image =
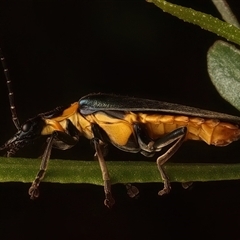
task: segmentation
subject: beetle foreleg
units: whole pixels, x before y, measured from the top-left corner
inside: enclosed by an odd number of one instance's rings
[[[178,129],[172,132],[173,133],[175,134],[172,134],[178,137],[173,140],[177,140],[166,152],[157,158],[156,162],[160,173],[164,184],[164,188],[158,192],[158,196],[159,194],[161,196],[170,192],[171,188],[170,182],[168,177],[164,169],[163,168],[163,164],[173,156],[173,155],[179,148],[183,142],[185,138],[187,132],[187,128],[185,127],[181,127],[183,128],[178,128]],[[170,141],[169,144],[173,142],[174,141]],[[156,141],[155,144],[157,143]]]
[[[46,172],[53,145],[54,146],[60,149],[64,150],[69,148],[73,146],[78,142],[78,137],[76,132],[73,136],[67,133],[58,131],[54,131],[51,136],[47,139],[47,145],[45,149],[43,154],[39,172],[37,173],[36,177],[31,186],[29,190],[29,194],[31,199],[36,199],[39,195],[39,190],[38,188],[41,181],[43,179]]]
[[[54,135],[51,135],[47,140],[47,146],[42,157],[42,159],[39,172],[38,172],[36,177],[31,186],[29,189],[28,193],[29,193],[31,199],[34,199],[38,197],[39,195],[39,191],[38,187],[41,181],[44,177],[46,171],[50,156],[53,142],[54,138]]]

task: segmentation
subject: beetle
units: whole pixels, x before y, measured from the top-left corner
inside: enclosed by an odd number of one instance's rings
[[[42,156],[40,168],[29,190],[30,199],[36,199],[39,195],[39,185],[46,172],[51,153],[53,147],[61,150],[65,150],[74,146],[78,141],[81,136],[88,138],[93,144],[101,169],[104,186],[105,198],[104,203],[107,207],[111,208],[115,201],[112,196],[110,178],[106,163],[104,159],[105,153],[105,149],[109,143],[121,150],[132,153],[140,153],[147,157],[151,157],[161,151],[165,147],[169,148],[157,157],[156,163],[164,184],[163,189],[159,191],[158,195],[163,195],[170,192],[171,186],[167,175],[163,166],[186,140],[200,140],[205,142],[210,145],[221,146],[225,146],[240,138],[240,117],[230,115],[181,105],[177,104],[145,99],[99,93],[86,95],[78,101],[73,103],[68,106],[61,106],[47,112],[39,114],[20,125],[15,108],[13,94],[11,87],[11,81],[4,57],[0,50],[0,55],[8,87],[10,107],[12,114],[12,119],[17,129],[17,133],[4,144],[0,148],[0,150],[5,150],[7,157],[13,156],[18,150],[32,143],[36,139],[42,136],[48,136],[46,147]]]

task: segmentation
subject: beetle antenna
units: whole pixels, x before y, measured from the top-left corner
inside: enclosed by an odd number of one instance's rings
[[[14,95],[12,89],[12,80],[11,82],[9,71],[7,67],[6,61],[3,55],[1,48],[0,49],[0,57],[4,72],[4,73],[6,80],[8,90],[9,98],[10,109],[12,114],[12,120],[15,126],[19,131],[20,128],[20,124],[18,119],[14,102]]]

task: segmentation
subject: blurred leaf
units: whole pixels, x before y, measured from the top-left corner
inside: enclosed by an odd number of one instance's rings
[[[221,41],[217,41],[209,50],[207,55],[208,69],[209,74],[213,83],[217,90],[223,98],[235,107],[240,111],[240,51],[234,46],[228,43]]]
[[[218,10],[224,20],[229,23],[232,24],[237,27],[240,28],[240,25],[236,17],[233,13],[231,9],[226,0],[212,0],[212,1]]]

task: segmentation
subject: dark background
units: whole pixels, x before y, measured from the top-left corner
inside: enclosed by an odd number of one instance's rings
[[[68,1],[57,0],[49,1],[0,0],[0,44],[8,64],[13,84],[18,115],[21,122],[41,112],[50,110],[59,105],[68,104],[91,92],[105,92],[174,102],[237,115],[238,112],[221,98],[211,83],[206,70],[206,52],[218,37],[200,28],[184,22],[163,12],[153,5],[142,0]],[[27,193],[30,184],[18,183],[0,183],[0,239],[48,239],[52,238],[85,239],[150,239],[157,238],[172,239],[177,236],[186,239],[213,237],[217,238],[240,239],[240,181],[227,181],[225,182],[195,183],[191,190],[183,190],[179,183],[172,184],[172,192],[168,196],[158,197],[157,193],[162,184],[137,184],[141,192],[137,200],[128,198],[124,186],[120,185],[112,186],[116,204],[111,211],[103,205],[104,196],[102,187],[90,185],[68,185],[41,183],[41,197],[35,201],[31,201]],[[212,147],[200,142],[186,142],[171,161],[202,162],[240,162],[239,143],[234,143],[225,148]],[[4,75],[1,67],[0,74],[0,144],[4,143],[15,131],[11,118]],[[93,160],[93,151],[87,140],[83,139],[76,147],[65,152],[53,150],[52,158]],[[173,2],[220,17],[210,1],[196,0],[174,0]],[[108,159],[123,160],[148,160],[137,154],[129,154],[110,148]],[[17,156],[36,157],[42,153],[42,143],[37,143],[20,151]],[[228,1],[239,18],[240,1]]]

